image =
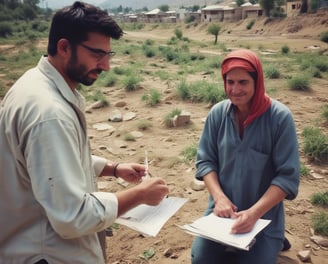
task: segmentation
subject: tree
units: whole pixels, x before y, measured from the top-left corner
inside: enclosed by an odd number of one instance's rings
[[[238,6],[240,6],[244,4],[246,2],[243,0],[236,0],[237,7]]]
[[[214,44],[216,45],[217,43],[218,36],[221,28],[220,25],[216,24],[210,24],[208,28],[208,33],[209,33],[215,36]]]
[[[166,12],[169,11],[169,7],[166,3],[166,5],[162,5],[158,7],[162,12]]]
[[[190,10],[193,12],[197,12],[200,8],[200,6],[198,5],[193,5],[192,9]]]
[[[302,5],[301,6],[300,13],[307,13],[308,9],[308,7],[307,0],[302,0]]]
[[[259,2],[265,13],[265,16],[270,17],[270,13],[271,11],[275,6],[275,1],[271,0],[259,0]]]

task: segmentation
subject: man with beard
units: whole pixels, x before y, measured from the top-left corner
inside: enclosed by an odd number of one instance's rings
[[[144,165],[133,163],[114,163],[102,158],[91,155],[87,132],[87,125],[84,113],[85,100],[76,89],[79,84],[90,85],[94,83],[102,71],[109,71],[109,58],[114,55],[110,43],[111,38],[118,39],[122,36],[122,30],[105,12],[91,5],[76,1],[72,6],[65,7],[54,15],[49,34],[48,56],[43,56],[36,67],[26,72],[7,93],[0,107],[0,148],[2,153],[0,157],[0,227],[0,262],[4,264],[8,263],[75,263],[105,263],[103,236],[98,235],[113,223],[119,215],[140,204],[156,205],[168,194],[168,187],[161,178],[141,179],[146,173]],[[117,193],[97,192],[97,177],[105,175],[119,177],[129,182],[140,183],[133,187]]]

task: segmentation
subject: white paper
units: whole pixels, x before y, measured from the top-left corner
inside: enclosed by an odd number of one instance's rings
[[[271,220],[261,219],[258,220],[251,231],[247,233],[241,234],[230,234],[231,229],[236,219],[224,218],[216,216],[212,212],[212,214],[200,218],[196,220],[191,224],[187,224],[181,227],[184,231],[190,234],[203,237],[217,242],[235,247],[241,249],[245,250],[249,250],[255,241],[255,236],[271,222]]]
[[[184,198],[174,197],[168,197],[164,198],[160,204],[156,206],[140,205],[130,210],[118,218],[115,222],[126,226],[147,236],[155,237],[159,232],[166,222],[186,203],[188,199]]]

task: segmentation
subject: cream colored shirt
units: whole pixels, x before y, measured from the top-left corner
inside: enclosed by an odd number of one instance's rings
[[[47,57],[42,57],[36,67],[28,71],[17,81],[4,98],[0,107],[0,182],[0,264],[26,264],[33,263],[43,258],[51,264],[72,263],[76,264],[83,263],[87,264],[104,263],[103,256],[96,232],[100,231],[111,225],[117,217],[118,205],[117,199],[114,194],[97,191],[96,178],[105,166],[107,160],[91,155],[87,134],[87,126],[84,114],[84,99],[77,91],[73,92],[56,69],[48,62]]]

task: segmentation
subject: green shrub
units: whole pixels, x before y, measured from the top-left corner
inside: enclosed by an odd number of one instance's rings
[[[115,85],[118,79],[117,76],[110,71],[104,78],[103,81],[105,87],[111,87]]]
[[[328,207],[328,191],[321,193],[316,193],[312,195],[310,199],[312,204],[314,205],[318,205],[324,207]]]
[[[305,155],[311,159],[312,161],[319,162],[323,162],[327,160],[328,160],[328,136],[322,133],[319,128],[307,127],[305,127],[302,133],[303,138],[304,136],[303,148]]]
[[[191,162],[195,160],[196,158],[197,153],[197,149],[198,145],[194,143],[194,144],[191,145],[183,149],[181,153],[183,156],[185,161],[187,162]]]
[[[142,80],[142,78],[135,73],[130,75],[129,75],[122,79],[122,83],[125,90],[128,91],[133,91],[138,89],[139,85]]]
[[[185,80],[182,80],[177,86],[177,93],[179,97],[183,100],[190,100],[193,102],[207,102],[213,104],[214,104],[226,98],[226,96],[225,92],[223,88],[220,89],[216,83],[212,83],[205,81],[198,81],[188,84],[187,84]]]
[[[1,81],[0,84],[0,97],[4,97],[6,92],[6,90],[4,85]]]
[[[152,124],[147,120],[140,120],[138,124],[138,129],[141,130],[146,130],[152,126]]]
[[[285,46],[282,46],[281,51],[282,54],[288,54],[290,50],[290,49],[287,45],[283,45]]]
[[[327,31],[323,33],[322,32],[320,39],[322,41],[328,43],[328,31]]]
[[[325,121],[328,122],[328,104],[325,104],[323,107],[322,113],[321,114]]]
[[[300,169],[300,176],[303,177],[308,177],[310,174],[310,170],[302,163],[301,162]]]
[[[142,96],[142,100],[145,101],[148,105],[153,106],[157,105],[160,101],[161,94],[155,89],[152,89],[148,92],[150,93],[147,93]]]
[[[127,141],[136,141],[135,137],[130,133],[126,133],[124,136],[124,140]]]
[[[316,234],[322,235],[324,236],[328,236],[328,214],[324,212],[321,212],[314,214],[312,217],[313,228]]]
[[[252,20],[247,24],[246,29],[249,30],[253,27],[253,26],[255,22],[255,20]]]
[[[301,75],[295,76],[288,80],[288,87],[292,90],[301,90],[305,91],[310,89],[310,78],[308,75],[305,74]]]
[[[151,47],[147,46],[143,48],[144,55],[148,58],[154,57],[156,54],[155,49]]]
[[[96,101],[100,101],[106,106],[110,105],[109,104],[108,100],[106,98],[103,93],[99,90],[98,90],[94,91],[94,92],[92,96],[87,96],[88,101],[89,100],[92,100],[96,102]]]
[[[181,30],[179,29],[175,29],[174,33],[177,38],[177,39],[181,40],[183,36],[183,34]]]
[[[182,80],[177,86],[177,91],[178,95],[182,100],[186,100],[190,98],[190,92],[189,87],[185,80]]]
[[[280,73],[280,72],[277,66],[268,66],[267,68],[266,66],[265,72],[265,76],[270,79],[279,79],[281,74]]]
[[[13,30],[12,25],[8,22],[0,22],[0,37],[6,38],[7,37],[13,34]]]

